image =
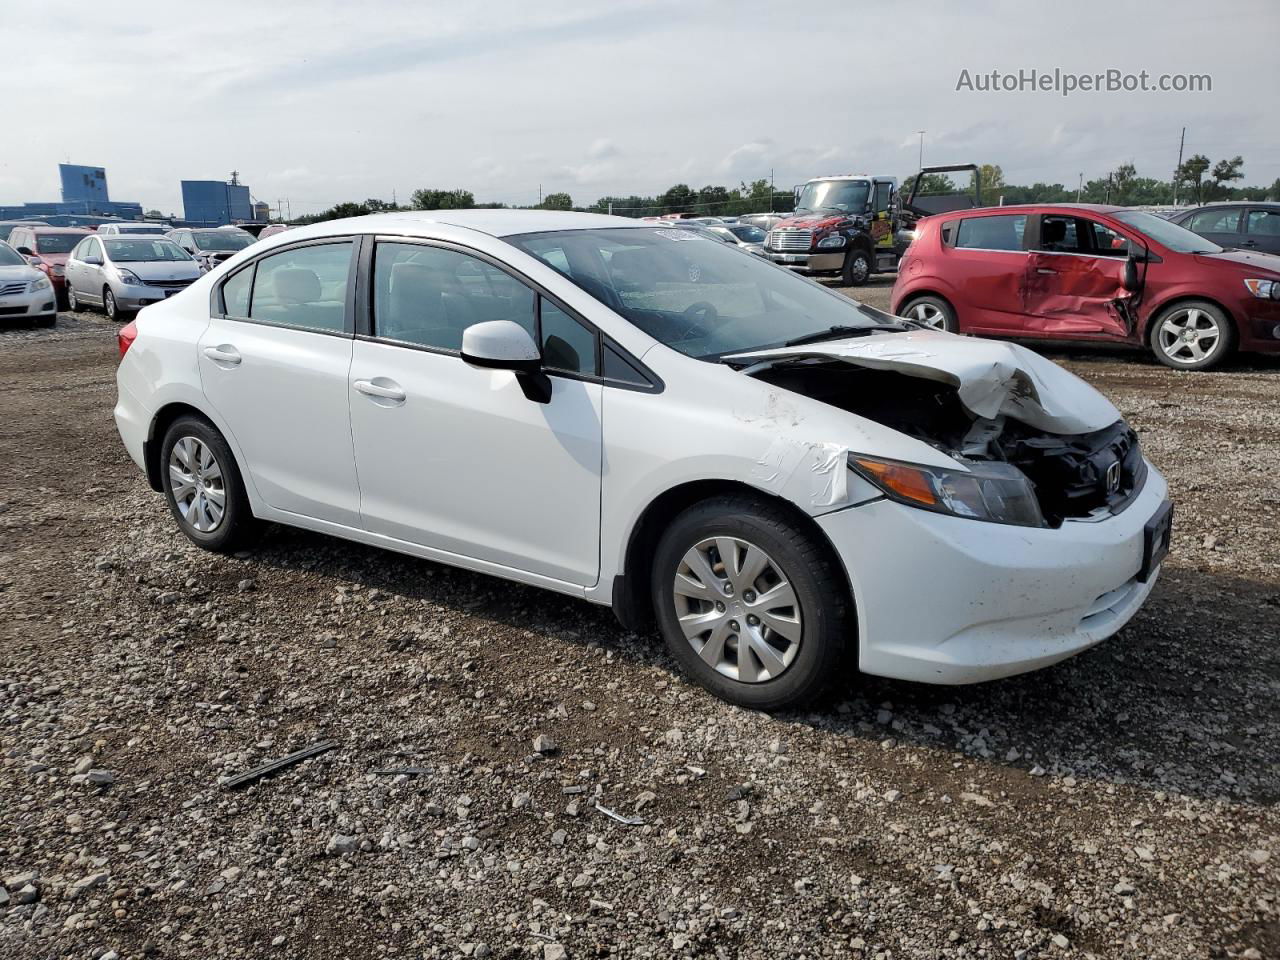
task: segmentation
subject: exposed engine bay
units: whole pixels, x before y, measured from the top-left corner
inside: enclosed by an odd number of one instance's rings
[[[1018,468],[1032,483],[1044,520],[1055,527],[1065,519],[1120,512],[1142,486],[1146,470],[1136,434],[1122,419],[1095,431],[1071,435],[1049,433],[1002,414],[994,418],[977,417],[961,401],[957,386],[892,370],[857,366],[845,361],[810,356],[754,366],[749,372],[758,379],[861,416],[923,441],[961,462],[1003,462]]]

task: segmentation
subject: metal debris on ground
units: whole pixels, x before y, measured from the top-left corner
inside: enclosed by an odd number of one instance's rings
[[[411,767],[387,768],[376,769],[371,772],[379,776],[393,776],[397,775],[414,776],[424,776],[429,775],[431,771],[427,768],[423,767],[409,766]]]
[[[644,825],[645,821],[643,818],[636,816],[626,816],[604,806],[598,800],[594,805],[595,809],[612,819],[621,823],[632,826]]]
[[[232,777],[223,785],[225,789],[234,789],[247,785],[283,769],[338,747],[336,742],[327,740],[318,742],[286,756],[265,763],[250,770]]]

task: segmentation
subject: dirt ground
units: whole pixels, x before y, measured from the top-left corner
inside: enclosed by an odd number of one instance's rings
[[[1083,656],[1031,675],[973,687],[937,688],[851,675],[813,712],[770,717],[725,705],[683,680],[655,637],[626,634],[603,607],[299,531],[272,528],[254,550],[231,558],[205,554],[187,543],[123,450],[113,426],[115,327],[98,314],[63,314],[55,330],[0,329],[0,958],[31,958],[726,957],[1280,957],[1280,360],[1241,359],[1220,373],[1178,374],[1133,351],[1079,348],[1046,351],[1116,401],[1171,484],[1177,515],[1172,555],[1149,603],[1122,633]],[[223,789],[225,778],[323,739],[337,747],[242,791]],[[889,282],[878,280],[857,294],[886,307]],[[596,805],[641,821],[614,820]]]

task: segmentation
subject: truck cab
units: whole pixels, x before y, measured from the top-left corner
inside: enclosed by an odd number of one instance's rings
[[[895,207],[898,183],[894,177],[853,174],[811,179],[797,188],[795,212],[775,225],[766,238],[765,253],[772,261],[802,273],[813,275],[841,275],[846,285],[861,285],[875,272],[895,269],[901,250],[896,249]]]

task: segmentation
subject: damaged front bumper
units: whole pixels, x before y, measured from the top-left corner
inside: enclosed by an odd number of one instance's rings
[[[817,517],[847,568],[857,609],[859,670],[870,674],[936,684],[965,684],[1010,676],[1053,664],[1099,643],[1123,627],[1144,603],[1158,576],[1158,565],[1143,582],[1139,577],[1149,539],[1145,528],[1166,504],[1167,483],[1149,462],[1144,486],[1122,513],[1099,519],[1067,520],[1059,527],[1042,529],[980,522],[916,509],[883,499]]]

